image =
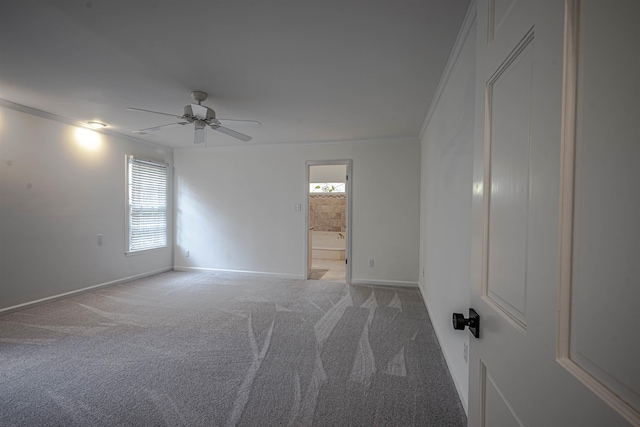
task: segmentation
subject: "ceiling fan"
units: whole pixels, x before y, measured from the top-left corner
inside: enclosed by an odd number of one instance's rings
[[[194,135],[194,143],[198,144],[205,142],[205,127],[209,126],[212,129],[246,142],[251,140],[252,137],[222,126],[221,122],[231,122],[256,125],[261,126],[260,122],[248,120],[218,119],[214,110],[200,104],[208,98],[208,93],[198,91],[192,91],[191,96],[198,104],[190,104],[183,107],[183,114],[179,115],[135,108],[127,108],[127,110],[143,112],[164,115],[176,118],[183,121],[133,131],[133,133],[140,134],[149,134],[159,129],[174,126],[183,126],[189,124],[194,124],[195,128]]]

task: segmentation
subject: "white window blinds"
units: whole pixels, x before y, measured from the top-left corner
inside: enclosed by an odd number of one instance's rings
[[[128,155],[128,252],[133,252],[164,247],[167,245],[167,165],[140,159]]]

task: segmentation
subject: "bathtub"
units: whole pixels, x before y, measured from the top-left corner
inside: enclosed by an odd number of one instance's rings
[[[311,230],[311,239],[312,257],[318,259],[345,260],[346,246],[345,232],[319,231]]]

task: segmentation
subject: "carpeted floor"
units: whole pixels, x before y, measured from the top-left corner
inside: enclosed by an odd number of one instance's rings
[[[342,283],[272,279],[239,274],[171,272],[0,316],[0,426],[400,426],[466,426],[465,415],[448,372],[418,289],[351,286]]]

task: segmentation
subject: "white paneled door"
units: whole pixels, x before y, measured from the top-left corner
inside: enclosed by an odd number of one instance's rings
[[[637,329],[637,307],[640,300],[640,112],[640,30],[635,21],[640,14],[640,2],[632,0],[599,1],[479,0],[477,4],[477,117],[474,154],[472,278],[471,306],[481,315],[480,339],[470,338],[469,426],[617,426],[640,425],[640,333]]]

